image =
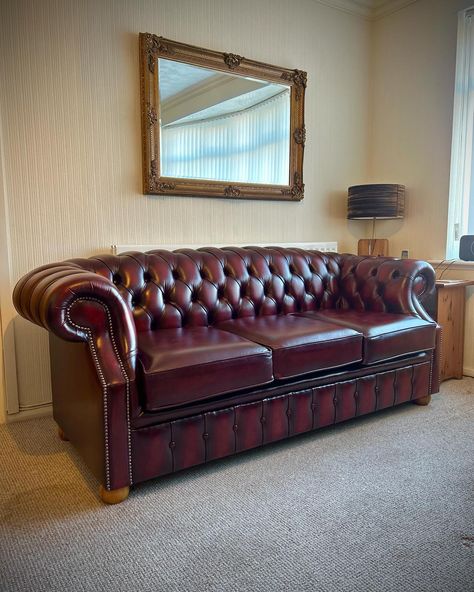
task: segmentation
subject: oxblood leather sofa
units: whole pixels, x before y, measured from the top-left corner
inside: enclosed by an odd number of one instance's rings
[[[71,260],[38,268],[19,280],[14,292],[14,302],[19,314],[50,331],[50,343],[54,416],[63,437],[71,440],[100,482],[100,495],[105,502],[116,503],[126,498],[132,484],[411,400],[424,405],[439,388],[440,329],[424,310],[418,299],[434,287],[434,272],[429,264],[419,261],[361,257],[295,249],[247,247],[237,248],[139,252]]]

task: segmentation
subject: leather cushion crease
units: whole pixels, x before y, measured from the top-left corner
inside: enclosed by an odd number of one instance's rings
[[[371,364],[379,361],[435,348],[436,330],[436,323],[417,318],[396,314],[346,310],[326,310],[328,311],[299,313],[304,317],[316,321],[326,321],[356,330],[363,335],[363,364]]]
[[[354,363],[362,360],[362,335],[354,330],[323,321],[310,321],[290,315],[282,316],[269,316],[231,320],[218,325],[219,328],[271,348],[273,360],[273,372],[276,379],[283,379]]]
[[[434,289],[435,275],[432,267],[423,261],[376,258],[282,247],[209,248],[133,252],[66,261],[37,267],[18,281],[12,299],[20,315],[50,332],[51,369],[54,418],[106,490],[118,489],[161,475],[412,400],[423,398],[438,391],[441,331],[422,306],[421,299]]]

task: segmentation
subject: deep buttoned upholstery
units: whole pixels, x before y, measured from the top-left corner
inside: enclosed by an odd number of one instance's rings
[[[63,325],[71,337],[79,331],[69,326],[63,314],[67,304],[80,297],[92,281],[92,293],[109,302],[114,301],[119,319],[127,315],[119,309],[125,307],[132,313],[136,331],[211,325],[235,318],[292,313],[336,308],[419,315],[426,314],[412,294],[423,293],[431,279],[432,269],[425,262],[364,257],[279,248],[242,248],[230,247],[225,249],[209,248],[197,250],[185,249],[175,252],[157,250],[146,253],[127,253],[120,255],[103,255],[87,259],[75,259],[39,268],[23,277],[15,288],[14,301],[29,319],[53,327],[59,331]],[[40,314],[41,302],[53,295],[64,303],[57,311],[44,309],[45,315]],[[122,330],[126,337],[130,331],[127,319]],[[66,291],[72,282],[74,293]]]

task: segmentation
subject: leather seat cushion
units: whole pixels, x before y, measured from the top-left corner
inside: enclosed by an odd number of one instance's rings
[[[269,349],[238,336],[210,327],[189,327],[183,328],[138,332],[138,356],[139,376],[145,396],[145,406],[147,410],[156,410],[188,403],[268,383],[273,380],[272,369],[272,354]]]
[[[273,353],[273,373],[276,379],[282,379],[359,362],[362,357],[362,335],[354,330],[336,325],[330,322],[309,320],[291,315],[267,316],[243,318],[227,321],[218,325],[219,329],[230,332],[270,348]]]
[[[363,363],[367,365],[381,361],[423,351],[429,350],[435,347],[436,331],[436,324],[418,318],[405,315],[380,312],[345,310],[329,310],[317,311],[296,314],[299,319],[303,317],[319,322],[323,320],[356,330],[364,335],[363,354]]]

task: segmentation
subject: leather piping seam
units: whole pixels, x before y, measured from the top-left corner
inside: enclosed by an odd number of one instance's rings
[[[106,488],[110,490],[109,449],[108,424],[108,391],[106,381],[101,369],[94,343],[93,344],[92,332],[90,329],[79,325],[73,322],[70,316],[70,306],[66,313],[68,319],[71,325],[86,332],[88,336],[88,342],[92,357],[97,370],[102,387],[103,393],[104,434],[105,446],[105,458]]]
[[[126,410],[127,432],[128,464],[130,485],[133,485],[133,479],[131,457],[131,434],[130,411],[130,382],[129,378],[119,354],[115,339],[111,317],[109,309],[105,304],[96,298],[88,297],[82,297],[72,302],[66,312],[67,318],[72,325],[84,331],[88,334],[88,339],[89,347],[103,387],[104,415],[105,452],[106,470],[106,486],[110,491],[110,465],[109,442],[108,403],[108,387],[100,363],[93,339],[92,330],[74,323],[70,313],[72,306],[82,301],[91,301],[100,304],[104,309],[107,315],[112,345],[115,353],[123,376],[126,384]]]
[[[428,326],[423,326],[423,325],[416,327],[406,327],[406,328],[389,331],[385,333],[371,336],[372,335],[362,333],[365,337],[373,341],[382,339],[389,335],[393,335],[402,334],[414,330],[418,330],[425,331],[430,328],[436,328],[436,324],[432,323]],[[346,324],[341,326],[347,326]]]
[[[419,353],[434,352],[436,348],[435,345],[433,348],[423,349],[419,349],[408,352],[404,352],[403,354],[397,354],[392,356],[388,358],[384,357],[383,359],[375,359],[369,362],[362,360],[364,366],[370,366],[373,364],[381,363],[382,360],[389,362],[398,358],[403,358],[401,357],[413,355]]]
[[[313,311],[318,313],[309,317],[304,314],[300,315],[310,319],[316,318],[314,319],[327,322],[356,331],[362,335],[367,339],[374,340],[382,339],[389,335],[394,335],[414,330],[425,330],[429,328],[436,328],[436,323],[433,321],[430,322],[423,319],[422,320],[430,325],[425,325],[425,324],[412,327],[406,327],[404,328],[391,330],[377,335],[370,335],[370,329],[365,333],[363,328],[341,322],[341,320],[332,318],[330,315],[329,317],[323,312]],[[401,315],[411,317],[411,315],[403,314]],[[383,313],[386,314],[394,314],[392,313]],[[312,311],[306,311],[309,312],[314,312]]]

